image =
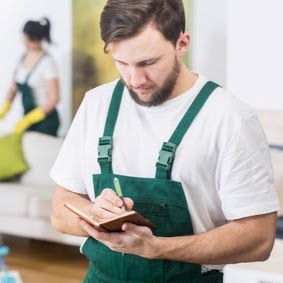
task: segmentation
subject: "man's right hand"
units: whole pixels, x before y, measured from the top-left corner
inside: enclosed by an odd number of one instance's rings
[[[128,211],[132,210],[132,208],[134,203],[132,199],[128,198],[124,198],[124,202],[117,196],[116,192],[111,189],[105,188],[100,195],[96,197],[95,202],[92,206],[91,215],[99,222],[106,219],[112,218],[125,212],[122,208],[125,202],[127,212]]]

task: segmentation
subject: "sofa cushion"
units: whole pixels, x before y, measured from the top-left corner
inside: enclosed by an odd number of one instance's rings
[[[42,218],[49,219],[51,212],[51,199],[53,190],[53,186],[51,187],[49,186],[43,187],[27,185],[19,183],[6,182],[2,182],[0,185],[0,215],[12,216],[16,216],[36,218]]]
[[[54,182],[52,180],[49,176],[50,169],[51,169],[63,142],[63,138],[55,137],[48,135],[40,133],[34,132],[26,132],[23,137],[23,149],[26,160],[29,165],[30,169],[22,176],[21,183],[42,186],[40,185],[54,186]]]
[[[23,173],[28,169],[28,165],[24,157],[22,146],[22,136],[15,134],[9,134],[11,135],[6,135],[0,138],[0,180],[5,180]]]
[[[29,202],[28,212],[28,216],[31,218],[39,218],[44,219],[48,221],[50,220],[51,212],[51,202],[52,194],[53,190],[46,190],[42,189],[39,193],[30,195]]]
[[[2,182],[4,183],[0,183],[0,213],[1,215],[20,216],[27,216],[28,212],[29,198],[31,194],[38,191],[38,189],[39,188],[26,185],[20,184],[22,183]]]

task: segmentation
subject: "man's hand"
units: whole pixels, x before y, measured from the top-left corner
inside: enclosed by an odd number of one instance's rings
[[[99,231],[85,221],[81,220],[82,227],[89,235],[110,248],[110,249],[121,253],[138,255],[139,256],[150,259],[158,257],[158,252],[156,243],[159,239],[153,235],[151,230],[148,227],[140,226],[130,223],[124,223],[122,227],[123,232],[103,232]]]
[[[198,235],[170,237],[158,237],[154,236],[149,228],[142,226],[138,226],[131,223],[124,223],[122,227],[123,232],[116,233],[104,232],[100,232],[84,221],[80,220],[81,228],[89,235],[107,246],[111,249],[118,252],[137,255],[149,259],[163,259],[172,260],[202,264],[225,264],[266,260],[269,256],[273,246],[275,234],[276,213],[268,213],[270,214],[259,215],[235,220],[219,227]]]
[[[84,220],[80,220],[81,226],[89,235],[107,246],[112,250],[123,253],[138,255],[147,258],[154,258],[156,255],[154,247],[154,242],[157,238],[153,235],[151,230],[148,227],[140,226],[130,223],[123,223],[122,228],[123,232],[102,232],[98,230]],[[112,218],[125,212],[122,210],[123,202],[112,189],[104,189],[100,195],[96,199],[91,211],[91,215],[99,222],[106,219]],[[126,210],[131,210],[133,206],[133,201],[129,198],[123,198],[126,206]]]
[[[112,189],[104,189],[100,195],[96,197],[95,202],[92,208],[91,212],[91,216],[99,222],[106,219],[110,219],[114,217],[123,213],[124,212],[122,208],[124,203],[123,202]],[[129,198],[124,198],[124,201],[126,206],[126,210],[130,211],[132,209],[133,205],[133,201]]]

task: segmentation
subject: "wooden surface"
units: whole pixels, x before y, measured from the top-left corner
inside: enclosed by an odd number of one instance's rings
[[[9,255],[5,257],[8,265],[9,270],[15,270],[19,272],[24,283],[81,283],[86,273],[88,263],[86,258],[80,252],[78,247],[69,246],[46,242],[5,235],[6,236],[2,236],[2,240],[5,245],[9,246],[10,250]]]

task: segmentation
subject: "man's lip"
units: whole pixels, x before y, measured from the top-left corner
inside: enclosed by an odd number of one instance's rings
[[[149,87],[147,88],[134,88],[132,89],[136,92],[142,92],[143,93],[144,92],[145,93],[151,90],[153,88]]]
[[[135,92],[141,95],[147,95],[150,91],[150,89],[144,90],[146,89],[141,89],[143,90],[136,90]]]

